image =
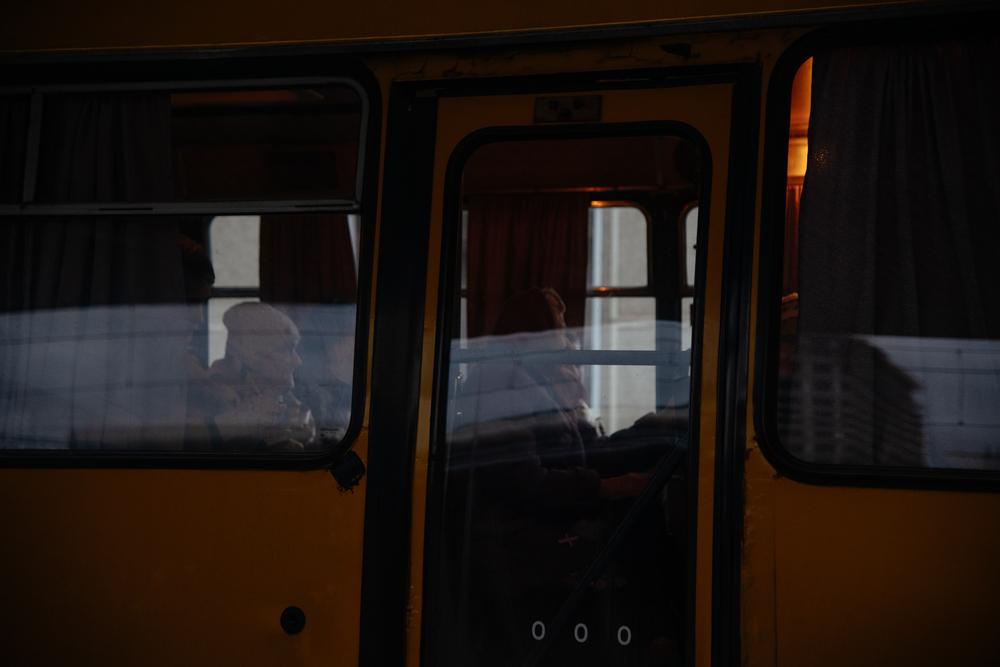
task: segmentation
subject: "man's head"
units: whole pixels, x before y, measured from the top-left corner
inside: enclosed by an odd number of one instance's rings
[[[232,307],[222,317],[227,330],[226,357],[238,361],[250,374],[254,382],[285,388],[294,387],[294,371],[303,363],[296,350],[299,340],[299,332],[294,323],[282,312],[265,303],[245,302]]]

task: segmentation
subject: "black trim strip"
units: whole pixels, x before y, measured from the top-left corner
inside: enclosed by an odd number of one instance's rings
[[[818,31],[807,35],[790,46],[777,62],[770,79],[766,116],[761,224],[761,237],[754,388],[755,402],[753,413],[756,436],[765,457],[779,473],[799,482],[822,485],[964,491],[1000,491],[1000,471],[819,464],[797,459],[780,444],[777,427],[777,372],[783,256],[786,173],[792,81],[801,63],[821,49],[848,44],[869,44],[926,37],[933,39],[949,32],[960,37],[976,31],[991,31],[997,25],[1000,13],[991,7],[991,11],[945,17],[934,20],[918,19],[892,23],[876,23]]]
[[[372,379],[372,412],[369,439],[361,602],[360,653],[359,664],[376,667],[405,664],[409,568],[413,455],[417,432],[427,262],[434,155],[437,101],[433,98],[417,98],[414,85],[395,84],[390,94],[379,259],[379,283],[376,303]]]
[[[259,297],[260,289],[256,287],[216,287],[212,286],[209,298],[255,298]]]
[[[454,355],[448,362],[486,362],[518,359],[541,363],[568,364],[580,366],[603,365],[644,366],[657,366],[688,355],[682,353],[660,352],[656,350],[604,350],[584,349],[580,350],[536,351],[519,354],[510,349],[488,350],[467,349],[454,351]]]
[[[256,77],[268,76],[295,79],[312,73],[329,77],[349,78],[359,86],[367,98],[368,119],[363,123],[367,130],[362,152],[373,158],[358,164],[365,183],[361,200],[361,244],[358,274],[357,312],[351,421],[342,440],[326,451],[302,454],[259,452],[228,453],[148,450],[149,451],[0,450],[0,467],[87,468],[235,469],[306,470],[331,467],[354,445],[362,426],[365,406],[368,330],[371,296],[373,253],[378,200],[379,156],[382,111],[380,89],[377,81],[370,71],[356,62],[332,59],[304,60],[266,58],[259,61],[226,61],[210,65],[187,62],[161,63],[147,72],[141,64],[124,62],[105,66],[97,70],[102,81],[144,80],[145,74],[173,81],[190,78],[202,81],[214,77],[240,79],[251,73]],[[70,68],[64,65],[48,65],[35,68],[17,68],[17,72],[36,81],[58,81]],[[86,81],[96,81],[93,67],[73,71],[79,74],[87,71]],[[295,212],[310,213],[311,209],[302,208]]]
[[[324,82],[358,83],[370,101],[376,102],[379,89],[374,77],[364,62],[348,56],[315,54],[310,57],[283,54],[280,48],[262,47],[252,50],[215,50],[209,58],[191,58],[193,51],[181,49],[160,53],[155,58],[143,57],[143,53],[120,50],[108,53],[94,61],[84,53],[47,54],[0,57],[0,80],[3,90],[48,93],[99,89],[140,90],[186,87],[191,89],[257,86],[270,87],[281,85],[313,85]],[[95,69],[94,62],[100,62],[101,67]]]
[[[717,400],[718,404],[713,532],[712,635],[712,665],[718,667],[741,664],[741,567],[744,509],[744,472],[749,344],[749,319],[753,259],[755,190],[760,122],[761,69],[758,64],[744,67],[733,91],[724,247],[718,364]]]
[[[906,5],[894,4],[812,10],[778,11],[694,19],[674,19],[627,24],[584,27],[517,30],[506,32],[408,38],[392,38],[358,39],[316,44],[253,46],[203,46],[191,49],[176,48],[146,49],[65,50],[56,52],[0,54],[0,64],[38,62],[101,62],[120,59],[124,56],[134,60],[150,62],[165,58],[203,60],[233,57],[255,57],[263,54],[293,56],[317,56],[389,54],[467,49],[481,50],[514,46],[579,44],[607,40],[631,40],[713,32],[828,25],[858,21],[889,20],[916,15],[933,16],[961,10],[970,11],[992,7],[994,0],[954,0],[949,3],[927,0]],[[683,44],[667,44],[665,50],[683,55],[688,51]]]
[[[253,215],[273,213],[318,213],[327,212],[351,214],[361,212],[360,204],[352,200],[262,200],[258,201],[242,200],[218,202],[161,202],[54,204],[26,202],[22,205],[12,204],[0,205],[0,216],[63,216],[166,215]],[[33,188],[37,164],[37,157],[29,164],[32,168],[30,184]],[[26,188],[30,183],[26,180]]]

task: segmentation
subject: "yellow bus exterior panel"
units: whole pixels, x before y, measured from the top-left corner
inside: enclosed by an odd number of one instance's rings
[[[357,662],[363,504],[363,486],[350,493],[341,492],[329,472],[120,470],[0,470],[0,524],[3,528],[0,567],[4,574],[2,640],[4,665],[282,664],[353,664]],[[290,638],[278,623],[283,608],[293,605],[305,610],[307,630]]]
[[[784,481],[776,485],[776,593],[779,627],[778,664],[927,665],[984,665],[1000,658],[1000,639],[996,632],[997,594],[1000,590],[1000,537],[1000,497],[983,494],[864,489],[823,489]]]
[[[1000,665],[1000,639],[994,629],[1000,601],[1000,494],[984,492],[864,488],[803,484],[780,475],[767,460],[754,436],[754,376],[758,300],[774,297],[752,291],[745,481],[745,497],[741,586],[743,663],[750,666],[805,665],[820,667],[850,665]],[[762,126],[758,167],[754,275],[772,268],[759,266],[761,175],[766,137]],[[767,89],[778,50],[762,50],[763,78],[761,118],[765,118]],[[807,30],[781,34],[790,44]]]
[[[994,493],[834,487],[802,484],[777,475],[756,447],[751,446],[748,457],[743,574],[743,633],[745,662],[750,665],[989,665],[1000,659],[1000,640],[995,625],[1000,589],[1000,496]]]
[[[596,0],[584,3],[565,0],[468,3],[458,0],[400,3],[393,0],[330,3],[319,0],[303,0],[293,3],[249,3],[233,0],[132,3],[125,0],[74,3],[61,0],[20,1],[7,9],[0,27],[0,52],[67,50],[99,50],[353,42],[513,32],[721,18],[794,11],[823,10],[849,7],[906,4],[873,0],[762,0],[751,6],[739,0],[675,0],[667,3],[660,0]]]

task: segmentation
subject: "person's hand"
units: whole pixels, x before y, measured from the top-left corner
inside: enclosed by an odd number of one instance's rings
[[[677,430],[687,430],[689,422],[689,417],[687,409],[665,408],[655,412],[651,412],[647,413],[635,421],[633,426],[638,428],[662,431]]]
[[[606,499],[616,499],[633,498],[639,495],[647,485],[650,478],[650,474],[640,473],[627,473],[619,476],[601,479],[599,487],[599,497]]]

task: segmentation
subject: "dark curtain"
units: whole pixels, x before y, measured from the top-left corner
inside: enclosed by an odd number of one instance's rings
[[[566,305],[565,319],[568,328],[582,327],[584,321],[587,271],[589,198],[577,195],[533,195],[525,196],[490,195],[469,197],[468,201],[467,268],[467,310],[468,334],[470,338],[491,334],[504,304],[509,297],[531,287],[551,287],[557,291]]]
[[[7,221],[0,232],[3,242],[2,336],[0,430],[4,447],[120,446],[135,443],[171,442],[180,446],[185,411],[183,356],[190,330],[184,303],[184,279],[176,223],[166,218],[129,219],[118,217],[23,218]],[[169,99],[166,94],[52,96],[47,100],[38,178],[39,198],[48,201],[162,200],[170,195]]]
[[[156,93],[52,95],[45,99],[36,200],[42,202],[155,202],[173,200],[170,102],[168,93]]]
[[[19,97],[0,97],[0,203],[15,203],[20,201],[23,181],[23,172],[28,121],[29,99],[23,95]]]
[[[350,417],[352,389],[351,368],[336,367],[345,363],[331,345],[350,351],[353,347],[356,317],[357,283],[356,262],[347,215],[342,214],[262,215],[260,231],[260,278],[261,300],[272,304],[284,311],[297,326],[300,336],[298,351],[303,363],[295,372],[296,393],[311,410],[318,427],[336,431],[341,437]]]
[[[29,311],[154,303],[184,303],[184,284],[180,251],[177,245],[177,224],[170,220],[140,220],[125,217],[103,218],[37,218],[9,220],[0,233],[4,240],[4,276],[1,309],[5,311]]]
[[[3,301],[0,305],[5,310],[30,310],[154,302],[184,302],[183,281],[174,221],[162,217],[141,223],[120,217],[30,218],[4,227],[6,257]],[[171,197],[170,101],[166,93],[128,94],[54,95],[46,99],[38,175],[36,200],[56,202],[158,201]]]
[[[799,241],[799,216],[802,184],[789,184],[786,189],[785,224],[785,232],[782,283],[782,295],[789,295],[798,291],[798,263]]]
[[[996,39],[962,40],[839,49],[815,56],[809,139],[809,158],[801,204],[798,277],[800,298],[797,385],[786,385],[783,401],[798,408],[785,416],[786,440],[793,452],[806,459],[837,463],[925,465],[921,442],[921,410],[912,396],[918,384],[872,344],[873,336],[994,339],[1000,337],[1000,263],[995,260],[1000,241],[1000,97],[996,83],[999,49]]]
[[[354,253],[346,214],[286,215],[273,214],[261,216],[260,239],[260,285],[262,301],[274,303],[352,303],[356,301],[357,282]]]

